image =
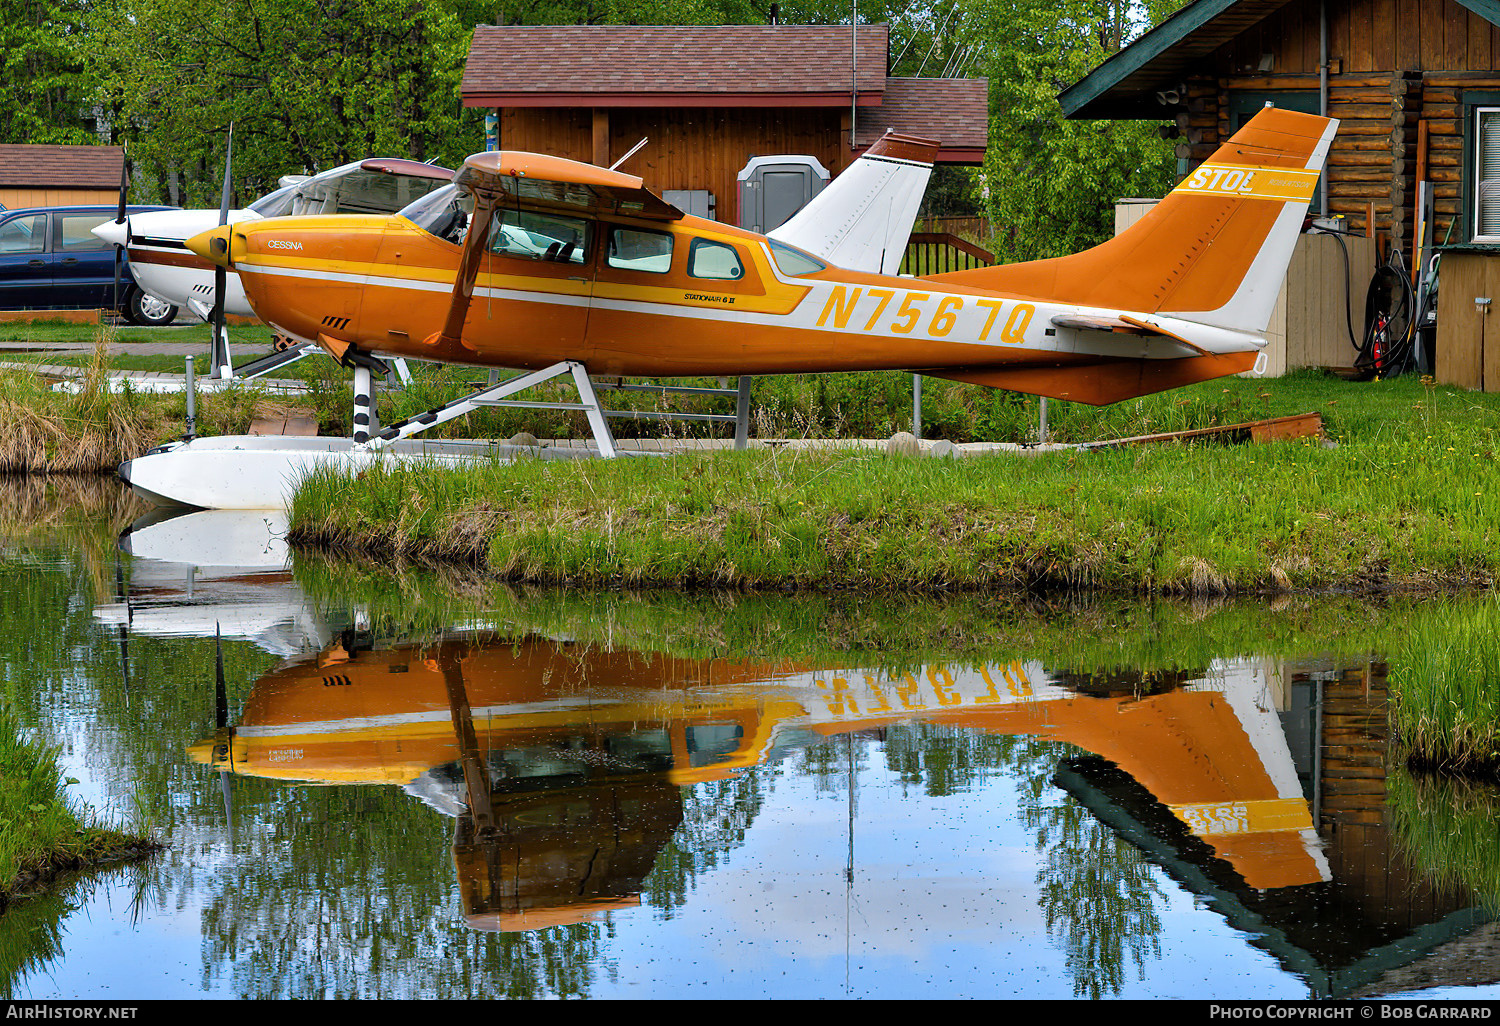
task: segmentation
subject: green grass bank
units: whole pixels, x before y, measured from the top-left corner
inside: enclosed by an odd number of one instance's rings
[[[28,738],[13,713],[0,705],[0,913],[22,892],[51,880],[60,873],[146,856],[160,847],[147,837],[128,834],[108,827],[86,810],[80,811],[66,789],[77,781],[63,778],[57,762],[56,751]]]
[[[1126,404],[1142,422],[1173,408],[1202,410],[1227,404],[1236,415],[1257,402],[1267,417],[1312,409],[1327,413],[1331,446],[1310,440],[1259,445],[1179,445],[946,460],[894,457],[867,450],[821,452],[762,450],[667,459],[520,463],[461,471],[369,471],[356,479],[325,473],[306,481],[291,510],[293,544],[370,559],[462,562],[500,580],[596,586],[910,590],[964,589],[1206,595],[1308,590],[1382,591],[1493,586],[1500,535],[1500,406],[1499,397],[1435,388],[1412,379],[1362,384],[1302,374],[1272,382],[1229,379]]]

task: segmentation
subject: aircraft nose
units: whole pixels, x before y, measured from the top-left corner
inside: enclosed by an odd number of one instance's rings
[[[128,230],[128,219],[124,222],[107,221],[91,229],[93,234],[110,245],[121,246],[127,244]]]
[[[186,245],[190,251],[213,264],[227,268],[231,266],[230,243],[231,226],[221,226],[200,233],[188,239]]]

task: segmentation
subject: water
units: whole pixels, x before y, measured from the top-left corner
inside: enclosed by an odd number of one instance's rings
[[[1381,994],[1500,997],[1496,928],[1483,901],[1500,849],[1456,842],[1493,834],[1494,793],[1410,778],[1388,753],[1386,644],[1404,612],[1346,601],[1204,606],[1087,603],[1047,608],[970,601],[528,594],[429,576],[381,577],[300,559],[291,573],[274,520],[214,515],[139,525],[121,554],[114,534],[135,512],[113,494],[11,499],[24,520],[54,527],[9,527],[0,564],[0,691],[39,735],[58,744],[79,799],[121,823],[149,815],[168,850],[148,863],[81,876],[0,916],[0,996],[120,999],[355,996],[1309,998]]]

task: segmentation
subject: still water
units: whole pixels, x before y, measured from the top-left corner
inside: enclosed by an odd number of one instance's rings
[[[0,693],[40,737],[58,745],[79,800],[117,823],[148,822],[168,848],[158,859],[75,879],[0,916],[0,997],[182,998],[427,997],[758,997],[1311,998],[1384,994],[1500,997],[1500,939],[1484,891],[1496,874],[1495,793],[1407,775],[1388,752],[1386,643],[1404,611],[1341,603],[1017,606],[975,601],[529,594],[425,575],[381,577],[287,555],[276,523],[256,513],[139,520],[123,495],[20,496],[0,550]]]

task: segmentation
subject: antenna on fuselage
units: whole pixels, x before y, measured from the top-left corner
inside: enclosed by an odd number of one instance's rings
[[[609,170],[616,170],[638,151],[648,143],[648,137],[643,137],[640,141],[618,160],[610,166]]]

